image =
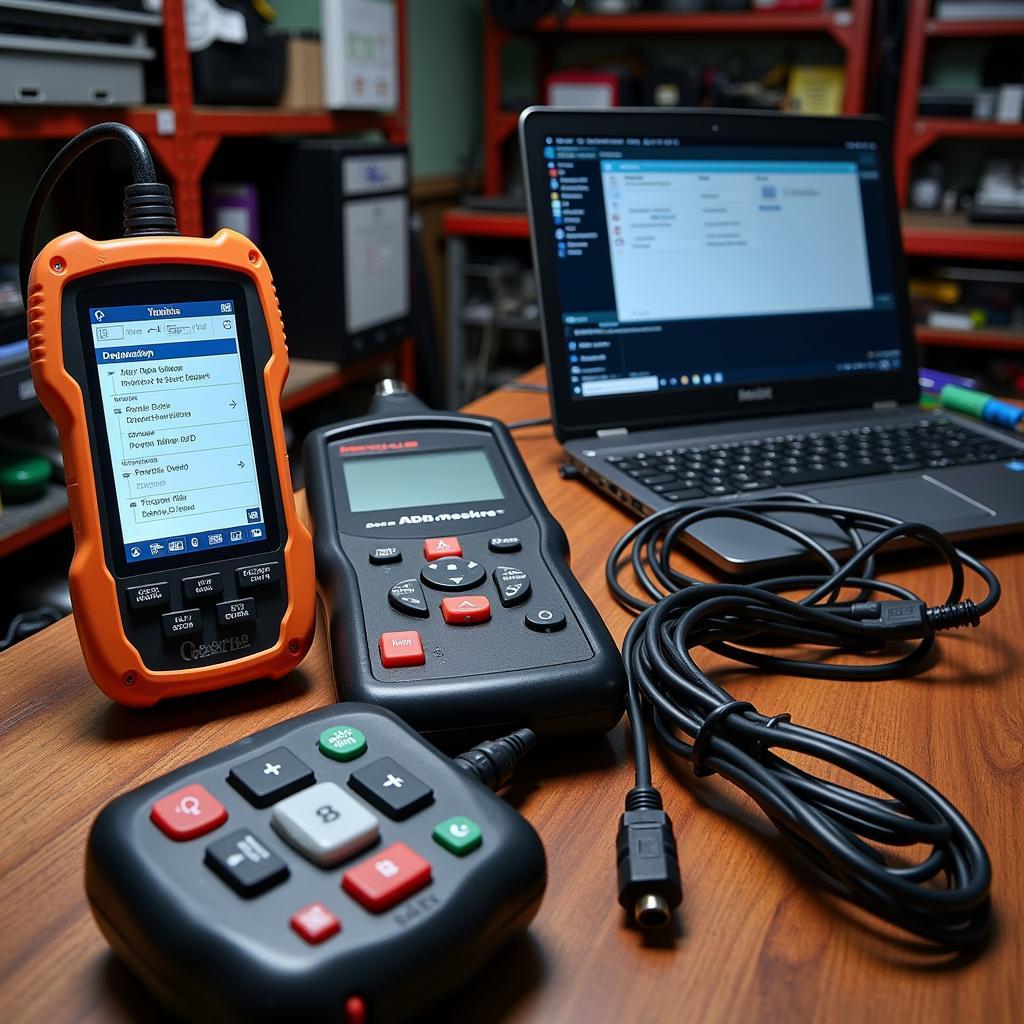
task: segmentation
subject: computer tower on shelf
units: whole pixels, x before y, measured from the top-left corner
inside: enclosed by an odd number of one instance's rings
[[[393,345],[410,332],[411,310],[408,152],[405,147],[337,139],[317,139],[278,147],[267,156],[276,173],[261,176],[262,247],[272,268],[288,334],[291,355],[346,363]]]

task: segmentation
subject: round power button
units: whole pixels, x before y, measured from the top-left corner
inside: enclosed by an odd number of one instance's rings
[[[529,612],[525,618],[525,625],[533,631],[550,633],[563,629],[566,625],[566,616],[561,612],[553,609],[541,608]]]

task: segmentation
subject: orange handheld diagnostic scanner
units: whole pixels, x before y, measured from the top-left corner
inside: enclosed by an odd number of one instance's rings
[[[98,242],[74,232],[55,238],[36,257],[26,286],[32,373],[39,398],[59,429],[75,544],[69,582],[78,635],[91,677],[108,696],[127,705],[150,705],[161,699],[286,674],[303,658],[313,640],[315,591],[311,540],[294,507],[279,403],[288,368],[284,331],[269,268],[252,241],[224,229],[208,240],[157,233]]]

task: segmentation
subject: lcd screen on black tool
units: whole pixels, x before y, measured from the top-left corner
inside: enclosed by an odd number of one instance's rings
[[[351,512],[377,511],[389,509],[501,499],[505,496],[488,458],[481,448],[464,450],[352,458],[345,461],[343,467]]]

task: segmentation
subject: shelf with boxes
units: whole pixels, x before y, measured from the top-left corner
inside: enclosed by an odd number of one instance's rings
[[[1019,69],[1024,66],[1024,6],[1014,0],[981,0],[975,4],[952,0],[912,0],[908,5],[899,99],[894,136],[895,176],[901,203],[912,208],[905,221],[904,238],[909,255],[958,256],[971,259],[1024,261],[1024,88]],[[974,176],[976,187],[961,188],[966,173]],[[965,72],[963,53],[969,53],[971,70]],[[963,165],[973,161],[974,166],[965,171]]]
[[[497,195],[505,190],[505,146],[516,130],[520,110],[505,104],[505,77],[508,47],[519,40],[532,40],[539,50],[538,69],[540,79],[534,101],[544,102],[543,80],[554,65],[555,50],[565,43],[580,39],[605,40],[615,47],[652,40],[722,37],[730,40],[742,35],[761,42],[766,33],[777,39],[815,37],[831,40],[839,50],[840,63],[826,65],[811,87],[821,94],[837,98],[837,108],[848,114],[862,111],[868,69],[872,5],[870,0],[851,0],[843,6],[826,8],[824,2],[811,9],[793,10],[758,6],[742,11],[700,10],[689,12],[647,11],[609,14],[574,11],[565,16],[547,15],[517,30],[500,25],[490,10],[484,17],[484,192]],[[688,88],[669,80],[660,92],[668,105],[697,105],[681,96]],[[723,96],[721,105],[736,105],[738,99]],[[692,76],[694,88],[703,88],[698,80],[708,76]],[[807,69],[807,74],[820,70],[816,63]],[[656,82],[649,91],[659,94]]]
[[[158,36],[162,45],[163,73],[156,86],[166,98],[157,104],[118,102],[119,93],[92,99],[93,105],[50,104],[44,95],[32,98],[0,94],[0,140],[69,138],[87,126],[103,120],[119,119],[144,134],[173,186],[180,228],[190,234],[203,232],[201,184],[204,169],[224,138],[276,135],[343,135],[375,131],[393,143],[405,143],[407,134],[407,87],[405,69],[406,0],[393,0],[395,48],[393,98],[382,105],[391,109],[304,109],[311,93],[297,94],[286,74],[283,97],[289,107],[268,105],[234,106],[196,102],[204,96],[194,75],[210,75],[194,61],[186,43],[184,0],[164,0],[162,15],[148,14],[139,28]],[[331,83],[338,73],[325,71],[326,89],[343,89],[343,85]],[[0,0],[0,6],[43,6],[16,0]],[[326,4],[323,10],[331,19],[342,5]],[[298,56],[308,62],[309,52]],[[137,69],[140,90],[142,69]],[[148,48],[155,51],[156,37]]]

